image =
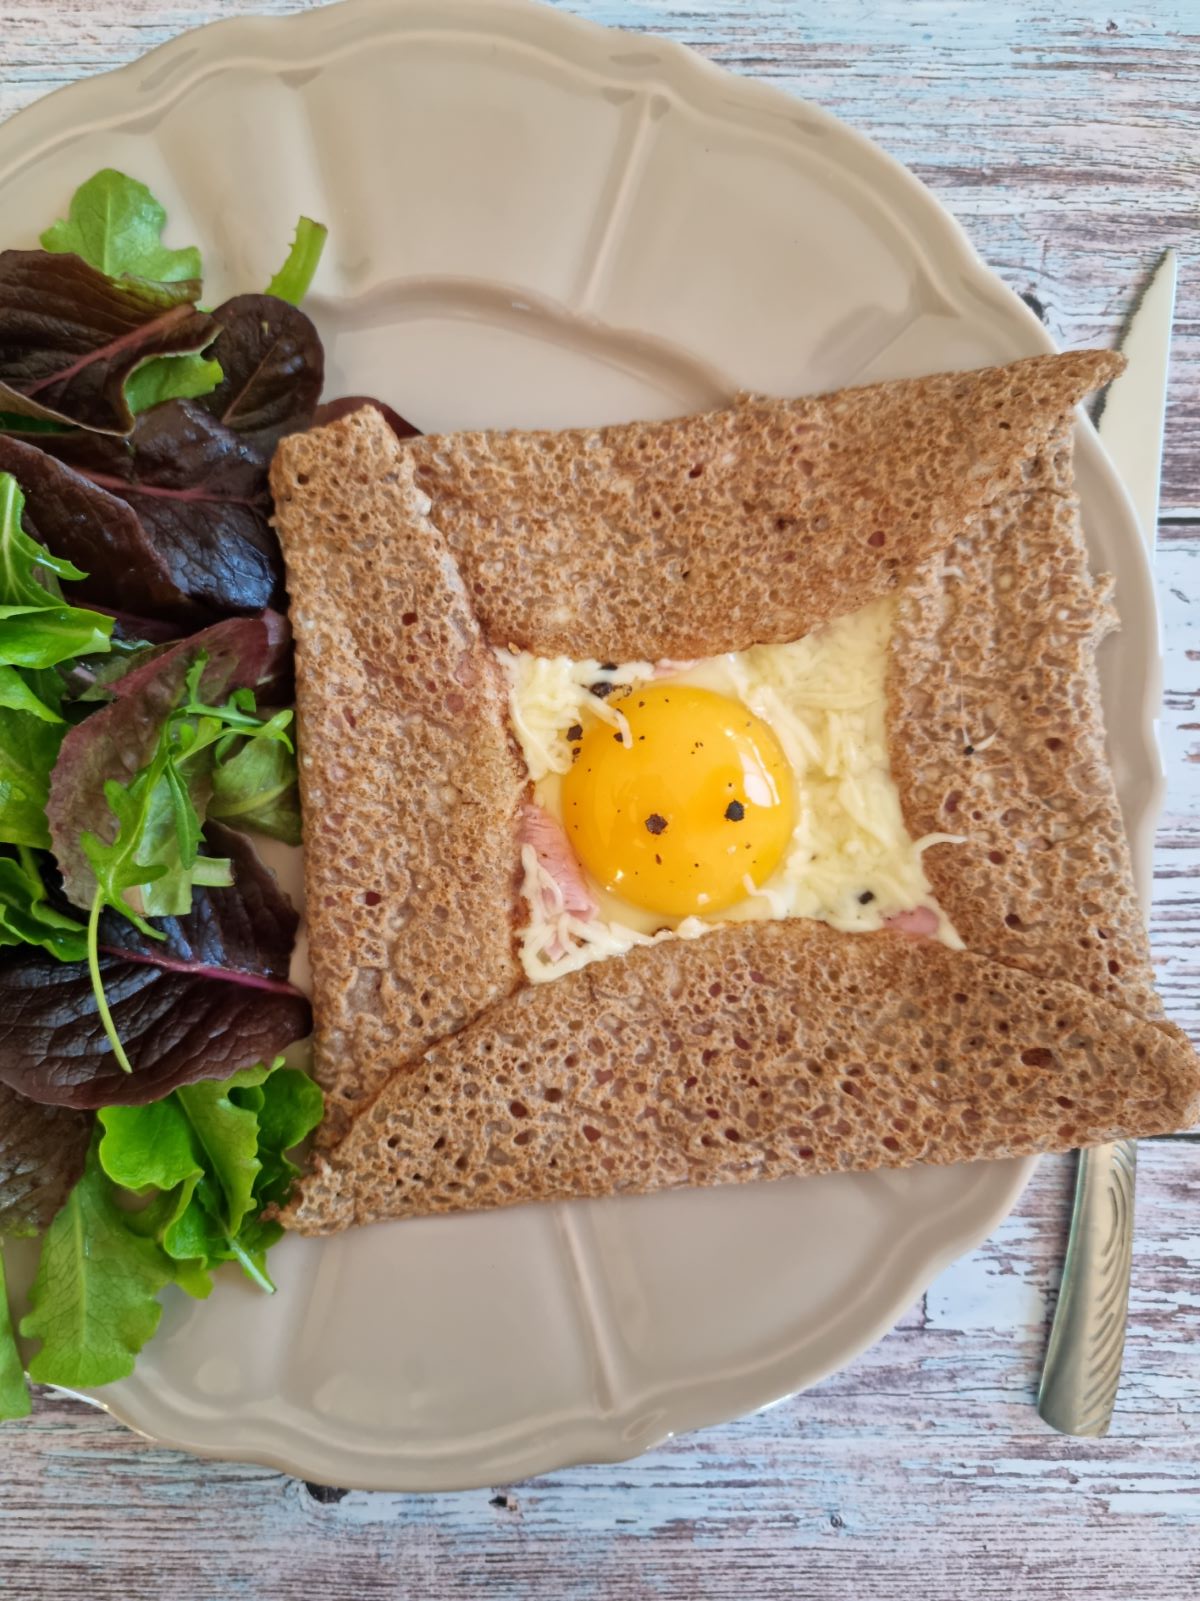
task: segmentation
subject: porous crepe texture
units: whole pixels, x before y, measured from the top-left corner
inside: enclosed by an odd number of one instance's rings
[[[389,430],[374,411],[363,411],[323,429],[289,439],[272,466],[276,524],[286,558],[297,666],[299,770],[305,851],[305,893],[315,1004],[314,1072],[328,1099],[318,1143],[331,1145],[343,1134],[355,1110],[381,1089],[396,1068],[509,993],[521,976],[511,936],[517,860],[516,823],[525,780],[507,734],[504,691],[452,560]]]
[[[1066,981],[1154,1019],[1163,1016],[1107,749],[1094,653],[1114,621],[1106,582],[1091,576],[1073,484],[1071,437],[1065,432],[1031,462],[1021,488],[990,507],[979,522],[917,572],[898,597],[888,673],[888,753],[910,836],[939,832],[961,833],[962,844],[931,846],[923,862],[939,902],[970,950],[1044,976]]]
[[[1109,1000],[1134,981],[1134,1008],[1154,1017],[1147,958],[1103,742],[1093,654],[1108,611],[1086,568],[1064,428],[1072,403],[1115,371],[1118,357],[1086,353],[794,402],[747,401],[713,417],[561,435],[462,435],[391,445],[377,422],[361,423],[431,496],[420,537],[450,551],[487,636],[539,652],[604,657],[708,654],[797,635],[880,594],[901,589],[888,688],[893,764],[911,833],[951,828],[971,778],[962,832],[978,829],[957,895],[958,858],[946,847],[935,886],[970,951],[893,936],[845,936],[803,921],[740,925],[692,942],[669,942],[515,994],[402,1066],[338,1146],[317,1156],[286,1221],[309,1233],[377,1219],[548,1198],[1026,1152],[1178,1127],[1196,1113],[1197,1064],[1182,1034]],[[995,766],[966,768],[965,711]],[[300,670],[300,744],[322,739]],[[417,528],[409,510],[389,559],[404,566]],[[993,857],[1008,851],[1024,864],[1007,889]],[[984,650],[985,668],[971,665],[969,635]],[[961,606],[938,598],[962,581]]]
[[[1022,468],[1079,399],[1113,375],[1121,358],[1096,351],[1040,358],[975,372],[899,381],[795,400],[745,397],[734,407],[659,424],[628,424],[592,430],[464,433],[413,439],[405,446],[488,639],[540,655],[604,659],[684,659],[793,639],[896,588],[919,562],[946,547],[981,509],[1019,481]]]
[[[331,1165],[321,1160],[306,1184],[296,1222],[329,1230],[391,1217],[920,1162],[944,1163],[1106,1141],[1134,1126],[1161,1132],[1200,1108],[1200,1084],[1182,1037],[1060,981],[1037,978],[970,953],[889,933],[848,937],[810,919],[726,926],[694,942],[669,941],[580,969],[550,984],[527,986],[415,1062],[356,1122]]]

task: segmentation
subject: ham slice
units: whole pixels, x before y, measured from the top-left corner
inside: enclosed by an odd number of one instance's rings
[[[928,938],[936,936],[939,928],[939,918],[932,908],[924,905],[895,914],[886,919],[886,926],[913,938]]]
[[[521,846],[529,845],[533,848],[541,866],[557,887],[562,903],[557,905],[549,891],[545,897],[545,912],[551,916],[563,911],[584,919],[595,917],[598,908],[588,889],[580,867],[561,824],[541,806],[528,801],[522,808],[519,837]]]

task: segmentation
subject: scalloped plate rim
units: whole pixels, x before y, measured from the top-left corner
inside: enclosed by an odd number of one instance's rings
[[[142,1416],[129,1393],[114,1399],[92,1392],[63,1389],[108,1413],[147,1439],[203,1458],[250,1461],[307,1479],[320,1477],[348,1488],[407,1490],[469,1489],[581,1463],[623,1461],[680,1433],[779,1403],[840,1368],[893,1327],[895,1320],[946,1266],[985,1239],[1013,1208],[1035,1168],[1036,1156],[987,1166],[1006,1177],[988,1206],[951,1240],[904,1264],[890,1263],[887,1304],[857,1330],[831,1362],[806,1366],[794,1347],[753,1369],[747,1378],[710,1380],[693,1404],[669,1406],[674,1392],[660,1389],[665,1414],[632,1431],[621,1427],[645,1400],[638,1396],[626,1410],[573,1423],[566,1449],[536,1454],[520,1437],[509,1439],[508,1461],[431,1479],[378,1450],[362,1456],[360,1470],[343,1460],[334,1472],[315,1432],[275,1423],[256,1436],[247,1419],[239,1437],[216,1441],[187,1432],[188,1415],[151,1395]],[[439,26],[450,30],[475,17],[502,32],[534,26],[543,30],[542,48],[555,33],[608,53],[618,40],[651,54],[691,105],[719,119],[758,109],[776,116],[803,116],[875,166],[882,180],[898,187],[920,225],[912,233],[932,272],[944,277],[947,257],[959,275],[959,287],[1007,315],[1033,350],[1053,351],[1056,347],[1040,321],[981,259],[961,225],[912,173],[863,134],[820,107],[769,84],[735,76],[676,41],[612,28],[526,0],[443,0]],[[422,11],[422,0],[342,0],[336,4],[278,16],[245,15],[215,20],[170,39],[125,65],[61,87],[19,111],[0,128],[0,183],[80,129],[79,108],[87,125],[119,123],[129,112],[101,115],[117,86],[154,76],[165,80],[171,60],[192,55],[193,70],[170,85],[173,98],[201,78],[230,66],[230,42],[242,38],[301,45],[307,33],[335,26],[339,12],[377,18],[393,32],[403,28],[405,14]],[[1161,666],[1149,661],[1139,725],[1147,798],[1130,825],[1131,845],[1143,858],[1162,800],[1164,780],[1155,726]],[[1136,530],[1136,513],[1091,424],[1082,418],[1078,445],[1125,522]],[[1139,540],[1138,602],[1154,604],[1148,560]],[[295,47],[286,62],[292,68],[311,57]],[[928,1219],[905,1238],[927,1232]],[[254,47],[238,63],[258,60]],[[159,1422],[148,1416],[158,1402]]]

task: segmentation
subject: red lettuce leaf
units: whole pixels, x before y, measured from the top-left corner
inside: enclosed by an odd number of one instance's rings
[[[285,434],[310,426],[324,380],[324,351],[316,330],[309,317],[288,302],[267,294],[243,294],[226,301],[212,315],[222,329],[210,354],[218,361],[224,374],[221,384],[196,402],[225,426],[253,437],[259,445],[270,450]]]
[[[314,413],[312,426],[321,426],[336,421],[365,407],[370,407],[379,412],[399,439],[419,437],[421,432],[385,402],[373,397],[360,395],[336,397],[319,405]]]
[[[112,280],[74,255],[10,250],[0,253],[0,411],[117,434],[129,433],[135,421],[124,396],[125,381],[138,365],[151,357],[198,352],[211,343],[219,330],[212,317],[195,309],[198,283],[151,284],[133,279]]]
[[[47,813],[53,850],[62,876],[66,895],[78,907],[90,906],[96,881],[79,839],[88,830],[111,842],[117,826],[104,798],[104,784],[111,779],[126,785],[151,758],[164,720],[178,703],[190,667],[202,651],[209,657],[200,682],[200,693],[210,703],[218,703],[239,687],[271,694],[290,658],[290,632],[285,617],[266,611],[261,617],[228,619],[173,645],[106,686],[115,698],[68,732],[52,773]]]
[[[285,604],[284,569],[278,542],[270,523],[269,451],[213,417],[197,401],[170,401],[144,412],[128,439],[81,433],[39,437],[36,443],[92,483],[131,506],[176,587],[211,617],[248,613]]]
[[[23,524],[27,532],[55,554],[75,564],[88,575],[84,580],[64,585],[64,592],[73,604],[87,603],[117,614],[164,620],[193,629],[212,619],[174,583],[170,569],[130,505],[31,444],[0,434],[0,469],[14,476],[26,497]]]
[[[35,1234],[47,1226],[82,1173],[94,1119],[80,1111],[34,1103],[0,1083],[0,1237]]]
[[[101,920],[101,970],[110,1009],[134,1072],[121,1072],[98,1017],[86,963],[62,963],[26,949],[0,966],[0,1083],[35,1101],[72,1108],[147,1104],[185,1083],[224,1078],[257,1060],[269,1060],[312,1028],[309,1001],[286,980],[298,920],[294,909],[246,839],[211,824],[206,832],[212,849],[234,861],[234,883],[230,888],[196,889],[192,909],[185,917],[155,920],[166,937],[162,943],[147,939],[123,919],[107,912]]]

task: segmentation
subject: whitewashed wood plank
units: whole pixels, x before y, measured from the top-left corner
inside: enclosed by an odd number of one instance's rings
[[[29,1423],[3,1432],[8,1480],[0,1524],[2,1592],[21,1601],[70,1593],[132,1601],[178,1592],[194,1601],[306,1597],[319,1588],[344,1596],[591,1598],[925,1597],[953,1601],[1018,1594],[1182,1601],[1200,1588],[1200,1479],[1193,1432],[1200,1409],[1200,1223],[1196,1147],[1181,1143],[1144,1146],[1127,1374],[1113,1436],[1105,1442],[1067,1441],[1041,1428],[1031,1404],[1061,1256],[1069,1198],[1069,1163],[1049,1161],[995,1240],[948,1271],[886,1341],[806,1396],[763,1415],[674,1442],[630,1465],[566,1471],[515,1489],[419,1499],[353,1494],[324,1502],[267,1470],[198,1462],[147,1446],[102,1416],[63,1399],[41,1398]],[[735,70],[774,80],[846,117],[916,169],[964,222],[984,257],[1039,307],[1062,343],[1111,342],[1144,270],[1167,239],[1196,254],[1195,164],[1200,20],[1193,0],[1160,0],[1137,15],[1051,0],[1035,10],[1020,0],[803,0],[570,0],[569,8],[608,22],[676,35]],[[1164,740],[1171,785],[1156,865],[1155,952],[1170,1013],[1200,1038],[1200,536],[1166,522],[1160,564],[1167,646]],[[62,82],[128,59],[181,29],[212,17],[306,9],[298,0],[9,0],[0,7],[0,117]],[[1200,301],[1184,271],[1163,507],[1183,515],[1200,506]]]

